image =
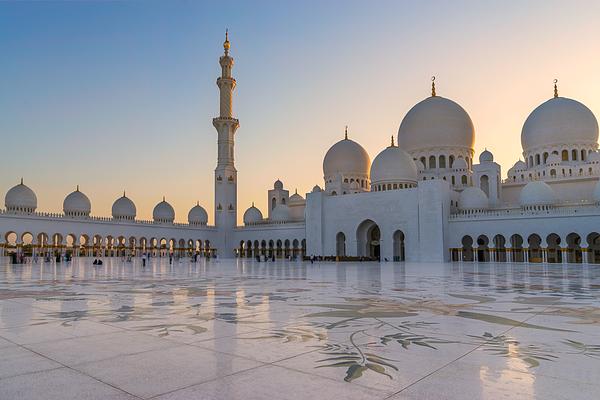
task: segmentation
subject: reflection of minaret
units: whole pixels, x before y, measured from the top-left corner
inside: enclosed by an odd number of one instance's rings
[[[230,43],[226,31],[226,39],[223,45],[225,54],[218,59],[222,69],[222,75],[216,80],[220,91],[220,116],[213,119],[213,124],[218,133],[218,155],[217,166],[215,170],[215,223],[220,233],[221,239],[219,245],[221,255],[225,257],[233,256],[229,253],[234,247],[229,236],[237,221],[237,172],[234,165],[234,136],[240,122],[233,117],[232,106],[232,97],[236,82],[232,76],[233,58],[229,56]]]

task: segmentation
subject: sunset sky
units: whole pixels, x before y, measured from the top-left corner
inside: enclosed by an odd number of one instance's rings
[[[436,75],[437,94],[460,103],[470,115],[476,128],[476,157],[485,147],[493,152],[505,173],[521,155],[520,133],[524,120],[535,107],[552,96],[552,79],[559,78],[559,95],[580,100],[600,117],[600,1],[445,1],[441,2],[393,1],[164,1],[0,2],[0,191],[2,195],[22,178],[38,195],[38,211],[61,212],[63,198],[78,185],[92,200],[92,215],[109,216],[112,203],[125,189],[137,206],[139,219],[151,219],[152,209],[164,196],[175,208],[177,222],[186,222],[188,210],[199,200],[213,220],[213,173],[216,163],[216,132],[211,123],[219,110],[217,79],[225,28],[230,28],[231,54],[235,59],[234,75],[238,83],[234,99],[234,112],[241,122],[236,137],[239,219],[252,201],[266,213],[267,191],[278,177],[292,193],[296,189],[303,195],[316,184],[322,185],[322,158],[329,147],[343,137],[344,126],[349,125],[349,137],[362,144],[373,159],[397,133],[402,118],[413,105],[430,94],[430,76]]]

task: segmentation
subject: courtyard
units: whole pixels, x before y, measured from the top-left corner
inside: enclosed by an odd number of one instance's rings
[[[0,263],[0,399],[342,399],[595,399],[600,391],[600,266],[503,263],[455,263],[451,264],[258,262],[251,260],[174,260],[170,266],[168,258],[153,258],[144,269],[139,259],[128,262],[118,258],[107,258],[102,266],[94,266],[90,258],[75,258],[72,262],[11,265],[5,257]]]

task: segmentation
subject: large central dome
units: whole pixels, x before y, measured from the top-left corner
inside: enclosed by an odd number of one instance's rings
[[[471,119],[467,113],[460,105],[453,101],[439,96],[432,96],[415,105],[406,115],[402,121],[398,134],[398,146],[407,152],[443,147],[472,149],[474,144],[474,127]]]
[[[586,106],[579,102],[568,98],[560,97],[555,97],[541,104],[528,117],[522,129],[521,138],[522,148],[526,152],[540,148],[562,145],[580,144],[596,147],[599,132],[598,123],[594,115]]]

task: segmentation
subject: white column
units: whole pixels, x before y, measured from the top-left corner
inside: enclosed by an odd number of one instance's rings
[[[581,248],[582,254],[582,263],[584,264],[588,264],[588,249],[587,247],[583,247]]]
[[[561,248],[560,250],[562,253],[562,265],[567,264],[567,260],[568,256],[567,248]]]

